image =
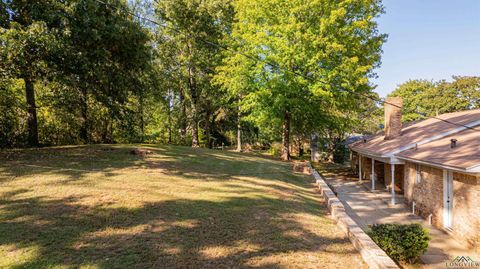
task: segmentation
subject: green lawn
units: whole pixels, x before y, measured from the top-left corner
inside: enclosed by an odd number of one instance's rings
[[[143,146],[154,153],[145,158],[129,154],[131,146],[118,145],[114,146],[88,146],[0,151],[0,268],[240,268],[260,267],[275,268],[362,268],[361,257],[328,217],[324,202],[314,188],[311,176],[291,173],[291,164],[277,161],[261,155],[168,146]]]

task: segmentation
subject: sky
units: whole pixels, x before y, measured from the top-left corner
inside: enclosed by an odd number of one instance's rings
[[[378,20],[380,32],[388,34],[387,42],[383,45],[382,64],[376,71],[378,78],[371,81],[378,86],[375,91],[384,97],[395,89],[398,85],[411,79],[417,79],[438,80],[442,79],[451,80],[452,75],[480,75],[480,0],[383,0],[386,11]]]

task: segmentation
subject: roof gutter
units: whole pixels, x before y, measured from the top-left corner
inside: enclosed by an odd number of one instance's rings
[[[424,161],[419,160],[411,158],[401,156],[397,156],[397,158],[402,160],[421,164],[425,165],[444,169],[449,170],[465,173],[479,175],[480,173],[480,165],[465,169],[452,166],[444,165],[436,163]]]
[[[394,164],[402,164],[405,163],[394,156],[392,155],[381,155],[372,153],[367,151],[363,151],[352,149],[351,150],[356,152],[362,155],[363,156],[377,160],[385,163]]]
[[[475,165],[467,168],[467,171],[471,171],[473,173],[479,173],[480,175],[480,163],[479,165]]]

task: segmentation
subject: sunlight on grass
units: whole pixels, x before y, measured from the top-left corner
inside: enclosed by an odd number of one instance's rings
[[[2,244],[0,247],[0,268],[11,268],[17,265],[27,263],[27,262],[35,259],[39,256],[40,252],[40,246],[34,246],[22,247],[16,244]]]
[[[327,215],[324,202],[316,192],[311,177],[292,173],[290,164],[273,160],[259,155],[181,147],[142,145],[154,153],[144,158],[129,154],[130,145],[101,146],[60,147],[36,150],[18,150],[2,152],[0,159],[0,267],[35,268],[57,268],[68,267],[91,268],[134,267],[165,267],[174,268],[197,267],[248,267],[252,266],[318,268],[316,267],[363,268],[360,256]]]

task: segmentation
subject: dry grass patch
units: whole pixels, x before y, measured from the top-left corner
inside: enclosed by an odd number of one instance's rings
[[[133,146],[117,145],[113,146],[86,146],[4,151],[0,155],[0,268],[13,268],[244,268],[257,267],[280,268],[358,268],[364,267],[358,254],[329,218],[323,201],[316,192],[311,177],[291,172],[291,164],[277,161],[257,155],[169,146],[137,146],[153,152],[145,156],[137,156],[129,153]]]

